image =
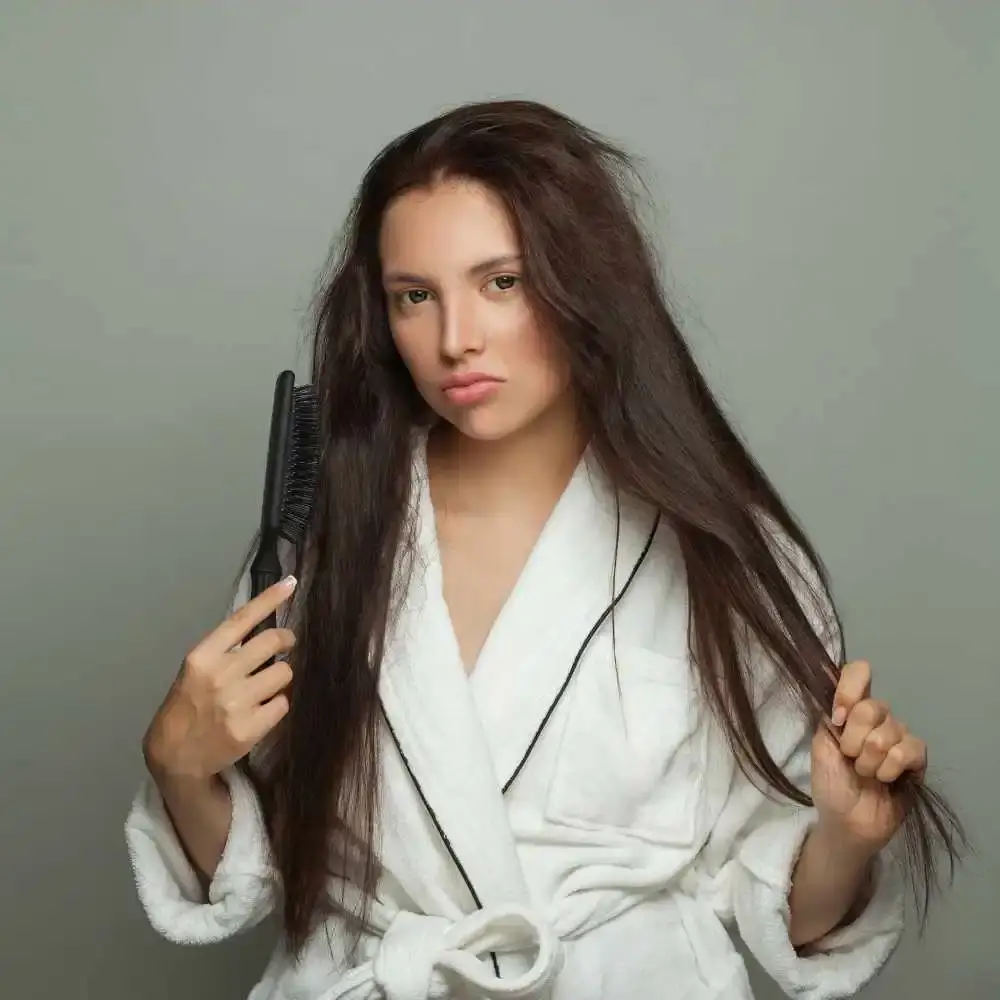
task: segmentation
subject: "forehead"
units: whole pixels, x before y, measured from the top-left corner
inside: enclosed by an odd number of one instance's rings
[[[469,180],[447,180],[430,187],[408,191],[393,201],[384,214],[380,234],[380,254],[384,268],[414,270],[431,274],[465,269],[480,260],[519,252],[519,243],[514,226],[501,199],[484,185]]]

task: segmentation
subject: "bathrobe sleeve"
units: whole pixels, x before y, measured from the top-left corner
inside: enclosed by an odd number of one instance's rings
[[[206,892],[198,874],[189,862],[160,795],[150,778],[143,781],[126,820],[126,840],[139,899],[153,928],[170,941],[183,944],[205,944],[222,940],[262,921],[274,908],[279,886],[259,801],[250,780],[234,767],[223,773],[232,801],[232,821],[221,861]]]
[[[725,804],[701,858],[702,876],[722,918],[734,922],[748,949],[788,996],[808,1000],[828,1000],[852,995],[879,971],[897,946],[903,927],[904,879],[888,848],[876,861],[874,892],[866,908],[853,922],[828,934],[800,956],[790,942],[788,900],[792,873],[804,841],[816,818],[815,810],[763,792],[737,769]],[[758,716],[764,737],[772,756],[793,783],[808,792],[810,783],[812,731],[801,712],[786,694],[774,687],[761,705]],[[825,594],[817,605],[813,600],[803,602],[814,626],[835,659],[840,660],[842,641]],[[793,572],[803,574],[814,594],[818,592],[818,580],[795,550],[780,539],[778,543]]]
[[[221,774],[228,787],[232,804],[232,821],[223,854],[207,892],[187,856],[155,784],[147,776],[142,782],[126,819],[125,837],[139,899],[154,929],[171,941],[184,944],[203,944],[222,940],[261,922],[274,909],[280,890],[280,881],[275,867],[260,802],[251,780],[234,766]],[[249,595],[249,571],[241,577],[230,604],[233,609],[245,603]],[[280,553],[283,567],[290,568],[293,553],[287,548]]]

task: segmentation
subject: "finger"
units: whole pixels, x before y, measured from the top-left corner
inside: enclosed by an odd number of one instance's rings
[[[237,609],[199,644],[197,651],[205,655],[220,656],[237,646],[250,632],[255,626],[263,621],[289,599],[295,588],[296,582],[294,577],[290,576],[266,589],[260,594]]]
[[[925,771],[927,762],[927,753],[926,744],[921,740],[907,733],[898,743],[891,747],[874,776],[883,783],[890,783],[899,779],[905,771],[911,771],[919,775]]]
[[[858,758],[862,752],[865,742],[871,733],[889,717],[889,706],[884,702],[871,699],[866,699],[855,705],[848,715],[839,738],[840,751],[849,758]]]
[[[835,726],[843,725],[854,706],[869,696],[871,688],[871,666],[865,661],[852,661],[843,667],[837,686],[831,711],[831,720]]]
[[[228,656],[232,674],[242,676],[250,674],[273,657],[288,652],[294,647],[296,640],[295,633],[288,629],[277,628],[266,630],[232,651]]]
[[[890,750],[900,742],[906,734],[905,727],[889,714],[881,724],[872,729],[864,740],[861,751],[855,761],[855,770],[858,775],[870,778],[875,776]]]
[[[240,699],[247,705],[255,708],[266,702],[284,690],[291,682],[293,674],[290,665],[285,661],[279,660],[255,674],[244,682],[240,691]]]
[[[287,714],[289,709],[289,702],[287,696],[283,694],[278,694],[258,708],[252,715],[248,732],[248,746],[253,747],[269,734]]]

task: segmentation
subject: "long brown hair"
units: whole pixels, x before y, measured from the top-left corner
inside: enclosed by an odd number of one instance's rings
[[[391,339],[380,274],[378,240],[382,216],[394,197],[446,177],[473,178],[502,197],[520,234],[528,293],[565,348],[583,421],[594,453],[617,488],[657,508],[679,538],[689,586],[690,643],[701,686],[746,773],[797,803],[810,803],[769,755],[755,716],[748,648],[763,647],[811,720],[817,724],[832,705],[840,659],[819,640],[809,606],[829,609],[835,634],[841,626],[829,604],[826,571],[808,539],[720,410],[665,303],[652,246],[637,220],[635,173],[629,158],[608,141],[554,110],[528,101],[465,105],[422,125],[388,145],[370,165],[352,208],[339,256],[320,300],[315,331],[313,381],[320,395],[325,454],[312,529],[301,557],[298,636],[290,714],[270,752],[265,777],[276,858],[284,884],[284,928],[290,947],[300,949],[324,905],[330,869],[350,875],[369,899],[378,880],[374,844],[378,810],[379,665],[396,595],[394,569],[408,539],[412,440],[424,410]],[[910,806],[905,823],[906,858],[923,913],[938,878],[939,848],[952,868],[965,840],[951,808],[926,785],[905,777],[895,785]],[[808,568],[800,580],[791,579],[767,523],[798,549]],[[802,586],[812,589],[815,602],[801,602]]]

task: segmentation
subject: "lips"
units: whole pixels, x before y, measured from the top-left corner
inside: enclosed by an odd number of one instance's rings
[[[456,375],[446,380],[442,387],[445,392],[455,389],[466,388],[479,383],[486,382],[498,382],[499,380],[492,376],[484,373],[467,373],[469,374]]]
[[[453,377],[443,384],[444,395],[452,403],[458,405],[471,405],[485,400],[495,392],[501,384],[501,380],[479,373]]]

